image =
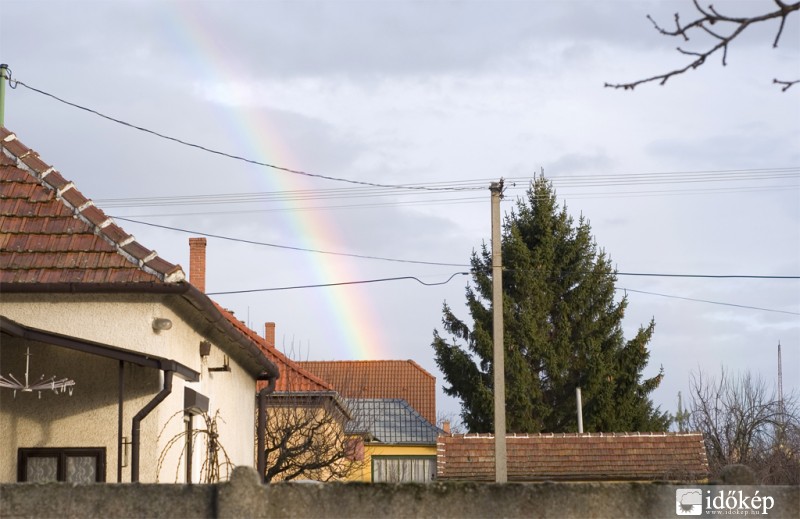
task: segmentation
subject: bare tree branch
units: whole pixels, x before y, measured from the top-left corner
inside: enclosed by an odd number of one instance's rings
[[[773,79],[773,83],[776,84],[784,85],[782,89],[781,90],[785,92],[787,90],[792,86],[795,84],[800,83],[800,80],[785,81],[776,79]]]
[[[691,0],[699,15],[689,23],[682,23],[678,13],[674,14],[675,29],[666,29],[660,25],[649,15],[646,16],[660,34],[671,37],[681,37],[686,41],[690,41],[690,34],[698,29],[718,40],[716,44],[706,51],[697,52],[684,50],[678,46],[677,50],[682,54],[697,57],[685,66],[671,71],[635,81],[626,83],[605,83],[604,87],[619,89],[632,90],[637,86],[642,84],[657,81],[662,86],[671,78],[697,68],[704,64],[709,57],[722,50],[722,65],[726,67],[728,46],[745,30],[752,25],[777,18],[780,22],[772,47],[777,47],[783,32],[787,18],[791,13],[800,10],[800,1],[793,3],[786,3],[782,0],[774,0],[777,9],[760,15],[748,17],[735,17],[722,14],[711,5],[706,9],[701,6],[697,0]],[[783,85],[782,91],[785,91],[800,80],[790,81],[780,81],[776,79],[772,82]],[[713,31],[708,27],[717,24],[730,30]]]
[[[275,392],[269,397],[265,452],[267,461],[265,481],[269,482],[302,479],[325,481],[345,479],[363,465],[363,458],[359,459],[356,439],[347,435],[344,428],[347,418],[331,395],[309,393],[303,394],[299,393]]]
[[[774,388],[769,388],[764,380],[759,377],[753,377],[748,373],[732,377],[723,369],[718,380],[699,372],[692,374],[690,383],[692,396],[689,420],[690,427],[703,433],[712,477],[717,477],[728,464],[743,464],[751,468],[763,484],[798,484],[800,480],[800,415],[796,396],[793,392],[781,402],[776,397]]]

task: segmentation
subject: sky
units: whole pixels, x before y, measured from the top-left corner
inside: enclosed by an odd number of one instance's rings
[[[789,19],[776,49],[772,45],[779,24],[773,21],[749,28],[731,44],[724,67],[719,56],[661,86],[653,82],[628,91],[605,88],[603,84],[633,81],[685,66],[689,59],[674,49],[705,50],[710,40],[699,35],[686,43],[658,34],[646,16],[670,26],[677,11],[687,20],[695,13],[690,1],[266,1],[72,1],[5,0],[0,15],[0,62],[9,64],[13,80],[141,128],[279,169],[211,153],[104,119],[22,86],[6,90],[5,125],[145,246],[188,271],[188,237],[208,234],[207,293],[257,331],[275,321],[277,346],[296,360],[412,359],[437,377],[439,414],[458,415],[458,401],[443,394],[444,378],[435,363],[431,343],[445,301],[466,320],[464,272],[472,251],[491,238],[489,183],[505,177],[507,187],[501,211],[508,213],[531,179],[544,171],[571,215],[588,217],[594,237],[621,273],[776,276],[800,276],[800,84],[784,92],[771,81],[800,79],[800,15]],[[646,378],[664,369],[663,383],[650,397],[664,410],[675,411],[678,391],[688,395],[691,372],[750,371],[773,384],[777,375],[777,346],[781,343],[784,394],[800,388],[800,279],[693,278],[619,275],[618,298],[627,293],[629,305],[623,325],[627,339],[653,318],[656,323]],[[772,2],[715,1],[717,10],[737,15],[756,13]],[[227,292],[410,277],[414,279],[232,294]],[[424,186],[429,189],[380,188],[357,183]]]

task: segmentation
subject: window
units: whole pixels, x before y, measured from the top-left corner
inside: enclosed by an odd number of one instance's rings
[[[18,452],[18,482],[37,482],[60,481],[79,483],[105,482],[105,463],[106,455],[105,448],[20,448]]]
[[[429,482],[433,480],[436,472],[436,456],[372,456],[372,482]]]

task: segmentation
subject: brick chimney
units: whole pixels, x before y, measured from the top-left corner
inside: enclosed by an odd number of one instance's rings
[[[275,322],[265,322],[265,340],[268,346],[274,348],[275,346]]]
[[[451,435],[451,430],[450,421],[446,420],[442,422],[442,431],[443,429],[445,435]]]
[[[190,272],[189,281],[193,285],[199,290],[204,293],[206,288],[205,284],[206,276],[206,238],[189,238],[190,254],[189,268]]]

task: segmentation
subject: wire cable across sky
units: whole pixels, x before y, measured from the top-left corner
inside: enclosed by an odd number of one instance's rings
[[[472,187],[446,187],[439,188],[407,184],[387,184],[336,177],[294,169],[249,158],[215,149],[161,133],[102,113],[96,110],[66,100],[50,93],[34,87],[16,79],[8,78],[9,86],[15,88],[20,85],[31,91],[35,92],[69,106],[95,115],[112,122],[179,144],[209,153],[239,161],[288,173],[308,177],[357,185],[385,188],[401,189],[419,191],[471,191],[479,189],[488,189],[487,185],[480,188]]]

